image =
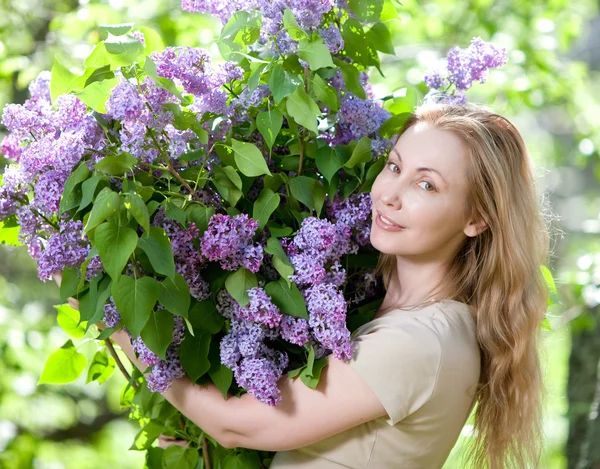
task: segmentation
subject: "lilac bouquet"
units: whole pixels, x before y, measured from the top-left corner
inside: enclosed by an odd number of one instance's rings
[[[22,105],[8,104],[1,119],[8,132],[2,143],[2,152],[9,161],[0,186],[0,235],[6,242],[25,245],[37,263],[39,279],[46,281],[62,271],[61,299],[78,298],[80,319],[86,330],[102,319],[108,327],[95,339],[106,340],[116,329],[125,329],[137,354],[150,368],[131,379],[139,385],[133,398],[130,385],[123,390],[123,404],[138,404],[138,413],[162,432],[177,427],[176,411],[163,400],[153,401],[153,392],[165,392],[172,381],[187,374],[196,383],[214,382],[224,396],[248,392],[269,406],[281,401],[277,383],[285,372],[314,388],[330,354],[345,361],[351,357],[351,333],[372,317],[383,298],[382,283],[372,274],[379,255],[369,243],[371,220],[370,186],[385,163],[391,137],[401,125],[374,98],[365,72],[379,65],[378,51],[393,53],[386,27],[380,20],[381,2],[310,1],[296,2],[207,2],[183,0],[183,10],[211,13],[224,23],[218,45],[225,62],[216,63],[204,49],[163,46],[129,24],[99,27],[103,40],[96,45],[78,75],[56,61],[51,73],[44,72],[29,86],[30,98]],[[47,362],[40,382],[61,383],[75,380],[87,365],[70,340]],[[483,79],[485,67],[494,66],[484,42],[473,43],[478,52],[464,57],[456,51],[449,73],[460,90],[470,80]],[[106,380],[111,358],[101,349],[90,366],[88,380]],[[144,442],[134,449],[147,449],[157,435],[144,428]],[[428,86],[440,88],[450,79],[428,77]],[[181,430],[190,440],[201,431],[188,426]],[[68,376],[62,374],[65,367],[76,372]]]

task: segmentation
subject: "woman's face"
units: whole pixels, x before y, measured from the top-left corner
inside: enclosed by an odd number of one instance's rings
[[[373,218],[370,240],[373,246],[382,253],[409,257],[415,260],[450,260],[467,236],[475,235],[475,228],[463,215],[468,197],[468,163],[466,150],[461,141],[452,132],[439,130],[424,121],[410,127],[399,139],[391,151],[386,165],[376,179],[371,189]],[[404,228],[399,231],[386,230],[380,226],[379,213]]]

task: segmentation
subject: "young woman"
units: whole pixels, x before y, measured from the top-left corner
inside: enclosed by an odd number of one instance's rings
[[[475,405],[475,422],[468,464],[476,468],[537,467],[542,443],[540,405],[542,386],[536,338],[547,306],[547,289],[539,268],[547,258],[548,234],[537,195],[530,157],[519,132],[507,119],[476,106],[438,104],[419,107],[407,121],[372,189],[372,245],[381,252],[379,267],[387,293],[374,319],[360,328],[353,337],[354,353],[349,363],[330,357],[316,391],[306,386],[299,380],[283,378],[279,384],[283,399],[277,407],[269,407],[248,394],[225,400],[215,386],[201,387],[182,377],[163,395],[184,414],[223,445],[277,451],[270,469],[312,468],[433,469],[442,467]],[[111,336],[142,371],[147,366],[136,358],[125,332],[120,331]]]

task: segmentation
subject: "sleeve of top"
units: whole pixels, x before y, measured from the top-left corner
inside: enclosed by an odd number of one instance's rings
[[[432,396],[436,383],[441,360],[441,348],[439,339],[432,327],[427,324],[428,318],[409,317],[400,319],[392,318],[374,325],[352,339],[353,355],[349,364],[361,377],[376,394],[388,414],[387,423],[392,426],[420,408]]]

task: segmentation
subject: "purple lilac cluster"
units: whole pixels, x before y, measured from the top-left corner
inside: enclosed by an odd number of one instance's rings
[[[231,327],[227,335],[220,342],[220,359],[222,363],[233,371],[236,382],[250,393],[263,402],[273,406],[280,402],[281,398],[277,383],[282,376],[288,365],[288,357],[286,353],[270,348],[263,342],[267,339],[274,339],[278,336],[277,329],[271,329],[267,326],[237,317],[231,317],[230,322]],[[231,316],[232,312],[224,312]]]
[[[178,316],[174,316],[174,326],[172,343],[168,347],[166,353],[166,360],[163,360],[150,350],[143,341],[141,337],[135,338],[129,334],[133,348],[143,362],[152,367],[151,371],[146,376],[149,391],[162,393],[169,389],[172,381],[184,376],[185,372],[180,363],[179,356],[179,348],[184,339],[185,327],[183,319]]]
[[[178,223],[166,217],[164,208],[161,208],[154,217],[153,225],[162,227],[165,231],[171,242],[175,263],[176,272],[182,275],[186,281],[189,287],[191,296],[200,301],[207,299],[210,295],[210,287],[207,281],[203,279],[201,272],[205,262],[193,241],[199,237],[199,231],[195,224],[190,222],[184,230]]]
[[[318,28],[324,23],[326,15],[330,13],[336,5],[335,0],[299,0],[292,2],[281,0],[245,0],[237,2],[232,2],[225,0],[182,0],[182,9],[189,12],[207,13],[221,20],[222,24],[226,24],[233,15],[240,11],[259,11],[262,20],[259,45],[267,45],[273,53],[279,53],[286,55],[296,53],[298,49],[298,42],[292,39],[284,28],[283,23],[284,12],[287,7],[291,10],[300,27],[306,30],[313,31],[317,30],[332,53],[338,53],[343,47],[343,41],[336,25],[332,23],[323,28]]]
[[[43,72],[29,85],[30,97],[22,104],[9,104],[4,107],[2,121],[9,133],[2,142],[2,153],[14,162],[6,168],[0,190],[0,221],[16,214],[21,228],[19,238],[21,242],[27,245],[30,255],[38,260],[40,279],[50,279],[48,268],[75,266],[80,254],[84,252],[83,244],[75,243],[71,246],[62,246],[58,243],[76,239],[78,228],[63,221],[56,227],[50,222],[58,212],[61,197],[67,177],[87,152],[101,152],[106,146],[106,139],[101,129],[83,102],[73,95],[58,96],[54,108],[50,95],[50,72]],[[76,252],[76,256],[71,260],[64,258]],[[41,238],[49,238],[45,246]],[[58,257],[53,260],[53,252]]]
[[[340,257],[349,252],[351,232],[349,228],[343,225],[334,225],[329,220],[312,217],[308,217],[303,220],[300,230],[293,239],[282,238],[282,244],[294,268],[294,274],[290,276],[291,280],[299,286],[304,287],[321,283],[333,283],[339,286],[345,282],[345,271],[338,262]]]
[[[200,241],[201,253],[210,261],[219,261],[222,268],[226,270],[236,270],[241,266],[253,272],[257,272],[262,264],[263,256],[263,246],[251,241],[258,227],[258,222],[245,214],[233,216],[218,214],[214,214],[209,221],[208,227]]]
[[[445,67],[429,70],[425,73],[424,80],[427,86],[431,89],[425,98],[425,102],[460,104],[466,103],[466,96],[465,91],[469,89],[474,81],[485,82],[487,78],[489,69],[499,67],[505,64],[508,60],[505,48],[498,47],[492,43],[484,41],[479,37],[474,37],[467,48],[453,47],[447,54]],[[448,90],[454,85],[453,91],[449,93]]]
[[[82,237],[83,225],[81,221],[61,221],[57,231],[49,237],[45,243],[38,237],[32,245],[38,246],[40,242],[45,245],[38,251],[34,252],[35,256],[31,256],[37,258],[38,274],[39,278],[44,281],[51,279],[54,272],[61,272],[68,267],[80,267],[86,259],[90,251],[91,247],[87,237]]]
[[[374,152],[373,158],[386,151],[389,145],[389,140],[378,137],[378,130],[385,121],[391,117],[390,112],[382,108],[380,103],[371,99],[362,99],[347,91],[341,98],[341,106],[336,117],[338,121],[336,127],[335,134],[332,139],[328,139],[333,145],[345,145],[354,140],[358,140],[364,137],[370,137],[372,140],[372,148]]]
[[[326,200],[326,211],[329,218],[334,223],[341,229],[348,228],[351,232],[351,246],[348,252],[352,254],[357,253],[360,247],[367,246],[370,242],[370,234],[372,221],[371,217],[372,211],[372,202],[370,193],[361,193],[352,195],[346,199],[339,197],[335,197],[333,202],[328,197]]]

